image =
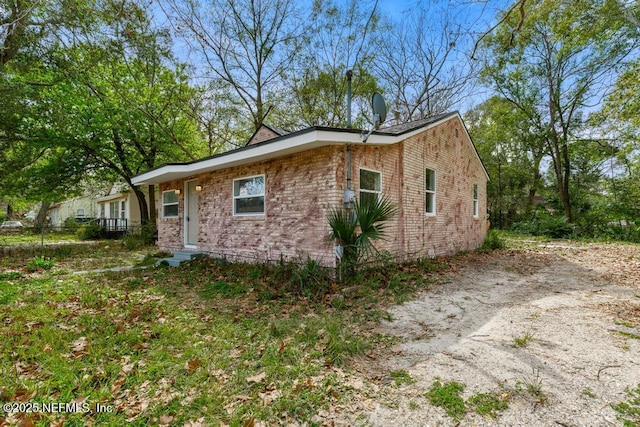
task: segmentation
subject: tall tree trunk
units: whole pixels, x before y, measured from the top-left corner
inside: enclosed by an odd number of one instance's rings
[[[148,196],[149,200],[148,204],[149,208],[149,223],[151,227],[155,229],[157,226],[156,197],[155,199],[155,185],[148,185]]]
[[[564,167],[563,176],[562,199],[566,218],[569,223],[573,222],[572,208],[571,204],[569,188],[570,174],[571,174],[569,152],[566,140],[564,141],[562,149],[563,155],[562,163]]]
[[[39,210],[38,214],[36,218],[36,226],[41,227],[42,227],[47,224],[46,223],[47,214],[49,209],[52,203],[43,201]]]
[[[529,191],[528,200],[528,205],[527,209],[529,214],[533,210],[535,203],[535,197],[537,193],[541,183],[542,175],[540,171],[540,166],[542,159],[544,155],[541,149],[539,154],[534,154],[533,181],[532,186]]]
[[[139,186],[131,186],[132,189],[137,198],[140,212],[141,221],[141,225],[144,229],[149,223],[149,212],[145,195],[141,190]]]
[[[12,206],[9,202],[7,205],[7,211],[6,209],[7,214],[6,215],[6,219],[8,220],[12,219],[14,211]]]

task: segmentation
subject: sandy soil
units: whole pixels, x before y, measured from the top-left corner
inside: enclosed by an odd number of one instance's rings
[[[493,426],[597,426],[622,425],[610,405],[629,399],[624,388],[637,386],[640,381],[640,290],[640,246],[611,244],[543,243],[529,242],[527,247],[484,254],[471,254],[457,259],[440,284],[411,301],[390,309],[393,320],[382,324],[381,332],[398,337],[400,341],[389,351],[372,353],[356,366],[366,382],[360,384],[356,378],[346,379],[360,387],[355,410],[344,409],[353,424],[380,426]],[[496,392],[509,402],[509,406],[496,419],[469,412],[460,421],[454,421],[440,408],[431,405],[424,395],[436,379],[443,382],[455,381],[465,385],[463,398],[478,393]],[[391,381],[390,372],[404,369],[416,382],[397,386]],[[531,338],[524,345],[516,346],[516,338]],[[528,391],[533,386],[541,392],[537,395]]]

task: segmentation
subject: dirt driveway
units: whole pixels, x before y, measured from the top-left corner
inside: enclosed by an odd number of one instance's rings
[[[377,426],[454,426],[595,426],[622,425],[610,405],[630,399],[624,388],[637,386],[640,381],[640,245],[525,242],[523,248],[499,251],[489,254],[472,254],[455,260],[442,283],[421,295],[418,299],[390,309],[392,319],[381,326],[382,332],[400,337],[391,353],[372,355],[357,366],[372,387],[364,388],[358,404],[360,415],[354,422]],[[469,411],[458,422],[448,416],[443,409],[432,405],[424,395],[436,380],[446,383],[453,381],[464,385],[463,399],[478,393],[492,393],[508,402],[508,408],[492,418]],[[413,383],[394,384],[389,373],[405,370]]]

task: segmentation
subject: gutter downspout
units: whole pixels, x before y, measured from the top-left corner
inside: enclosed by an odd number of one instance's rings
[[[346,149],[346,188],[344,194],[344,204],[346,209],[353,209],[353,205],[355,197],[352,185],[352,151],[351,144],[347,142]],[[352,90],[351,86],[353,71],[349,69],[346,74],[347,80],[347,128],[352,128],[351,116]]]

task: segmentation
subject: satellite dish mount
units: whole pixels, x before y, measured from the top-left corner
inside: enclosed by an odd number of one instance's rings
[[[377,130],[380,126],[386,119],[387,110],[386,105],[384,99],[380,93],[374,91],[371,102],[373,111],[373,127],[367,134],[363,134],[362,142],[366,142],[373,131]]]

